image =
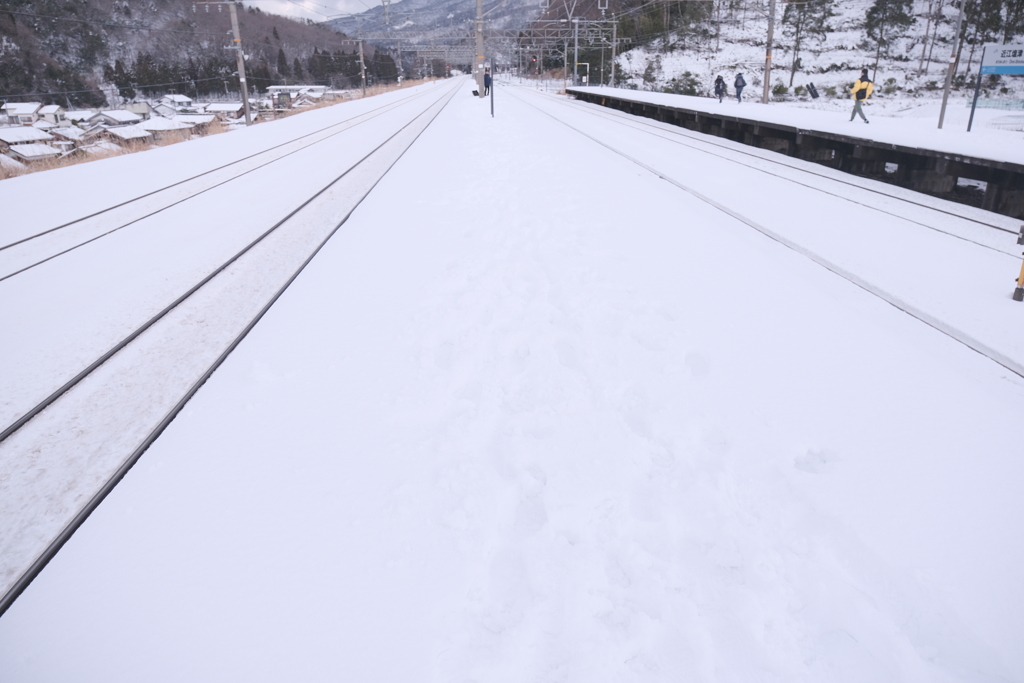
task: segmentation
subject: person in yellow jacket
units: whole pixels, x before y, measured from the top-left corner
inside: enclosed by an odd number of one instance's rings
[[[859,114],[865,123],[869,123],[862,109],[862,103],[869,98],[873,91],[873,83],[868,77],[868,69],[862,69],[860,78],[855,82],[851,92],[855,103],[850,122],[854,120],[855,116]]]

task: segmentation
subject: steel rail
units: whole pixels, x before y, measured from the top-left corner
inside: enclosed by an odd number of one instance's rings
[[[353,170],[373,155],[388,142],[415,122],[422,114],[422,112],[375,148],[307,199],[301,204],[204,277],[180,296],[132,332],[85,368],[0,432],[0,444],[4,441],[89,375],[182,303],[193,295],[218,275],[291,219],[291,218]]]
[[[1015,231],[955,212],[947,210],[857,183],[823,174],[807,168],[803,168],[742,149],[736,149],[720,143],[698,137],[689,131],[679,130],[677,126],[666,128],[649,123],[642,118],[612,109],[585,102],[581,110],[608,120],[620,120],[624,125],[628,122],[688,139],[700,144],[716,147],[753,158],[835,182],[878,194],[885,197],[975,223],[985,227],[1016,235]],[[656,137],[757,170],[824,193],[858,203],[846,196],[830,192],[744,163],[740,161],[683,143],[657,134]],[[864,206],[940,232],[946,232],[909,219],[868,205]],[[654,134],[631,125],[632,129]],[[572,105],[559,98],[559,101],[568,106]],[[944,234],[964,239],[951,233]],[[548,95],[549,98],[555,98],[555,95]],[[990,247],[976,242],[980,246]]]
[[[28,265],[0,277],[1,282],[52,260],[160,213],[238,179],[292,155],[310,148],[334,137],[347,132],[382,115],[429,93],[428,91],[402,99],[400,102],[388,104],[329,127],[334,127],[345,124],[364,116],[367,117],[342,130],[334,132],[240,173],[196,192],[119,226],[106,231]],[[308,137],[308,135],[295,139],[286,144]],[[239,163],[256,155],[251,156],[233,163]],[[326,128],[315,132],[323,132]]]
[[[0,618],[3,615],[117,485],[170,424],[198,391],[251,331],[327,243],[349,219],[355,211],[433,122],[458,92],[460,88],[454,87],[442,105],[409,144],[384,170],[373,184],[256,315],[130,455],[107,481],[48,546],[0,600]],[[392,139],[429,111],[429,107],[390,137],[381,146]],[[379,147],[355,165],[360,164],[376,152]],[[442,101],[443,97],[432,103],[431,107]]]
[[[558,122],[579,134],[642,168],[652,174],[787,248],[801,255],[859,288],[1008,370],[1019,377],[1024,378],[1024,364],[1005,355],[969,334],[950,325],[875,285],[848,270],[734,210],[682,183],[653,167],[553,115],[515,95],[515,99]]]
[[[428,94],[430,90],[410,95],[398,101],[383,105],[341,121],[235,160],[214,168],[178,181],[84,216],[75,219],[33,235],[20,239],[0,247],[2,251],[106,213],[191,181],[262,155],[341,125],[389,107],[396,107],[411,100]]]

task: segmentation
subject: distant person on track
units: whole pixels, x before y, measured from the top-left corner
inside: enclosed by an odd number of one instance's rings
[[[715,95],[719,97],[720,104],[723,100],[723,98],[727,93],[727,87],[723,77],[720,74],[716,79],[714,85],[714,91]]]
[[[738,103],[742,103],[742,91],[746,84],[742,74],[737,74],[734,84],[737,99]]]
[[[873,83],[868,77],[868,69],[862,69],[860,78],[855,82],[853,87],[850,91],[854,100],[854,106],[850,121],[854,121],[855,117],[859,114],[866,124],[869,123],[862,109],[862,105],[869,98],[873,91]]]
[[[485,69],[484,80],[484,97],[489,96],[492,84],[492,79],[489,68]]]

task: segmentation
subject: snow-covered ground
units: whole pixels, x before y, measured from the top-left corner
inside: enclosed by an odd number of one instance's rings
[[[1017,426],[1024,379],[880,297],[895,294],[961,332],[985,333],[1017,354],[1024,308],[1008,299],[1020,261],[1010,256],[1013,240],[984,246],[921,226],[930,210],[871,195],[880,212],[837,191],[836,181],[721,150],[720,158],[686,146],[528,88],[498,89],[495,119],[484,100],[455,98],[0,622],[0,679],[5,681],[362,680],[1023,681],[1024,522],[1018,490],[1024,471]],[[933,215],[935,226],[963,237],[978,226]],[[880,291],[861,288],[819,264],[829,261]],[[727,207],[749,224],[680,189],[680,184]],[[769,239],[750,222],[777,232],[784,242]],[[969,288],[956,296],[944,275]],[[918,195],[917,201],[972,212]]]

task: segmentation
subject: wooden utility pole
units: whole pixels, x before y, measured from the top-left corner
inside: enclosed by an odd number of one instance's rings
[[[193,3],[193,13],[196,13],[196,5],[206,5],[206,11],[209,12],[209,5],[217,5],[220,12],[223,5],[228,5],[232,27],[233,45],[226,49],[232,49],[236,51],[236,61],[239,78],[240,90],[243,104],[244,114],[247,126],[252,124],[250,107],[248,96],[248,89],[245,71],[244,55],[241,45],[240,30],[235,1],[213,0],[201,0]]]
[[[762,103],[766,104],[769,102],[770,88],[770,81],[772,65],[772,56],[775,15],[776,0],[770,0],[768,18],[768,30],[766,48],[766,59],[765,64]]]
[[[610,87],[615,87],[616,52],[617,46],[617,22],[614,21],[614,14],[613,17],[613,25],[612,48],[611,71]]]

